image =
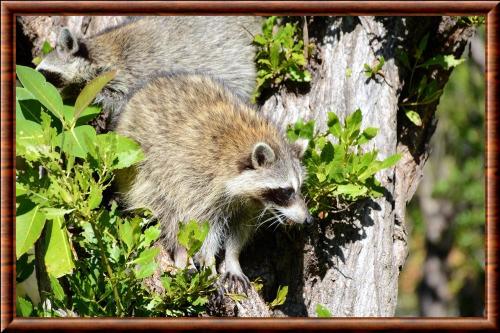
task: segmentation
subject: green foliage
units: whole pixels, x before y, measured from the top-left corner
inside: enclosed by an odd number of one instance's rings
[[[315,309],[317,317],[332,317],[332,315],[330,311],[324,306],[320,304],[317,304]]]
[[[288,286],[279,286],[278,289],[276,298],[270,303],[268,305],[270,309],[274,309],[276,307],[281,305],[285,303],[287,294],[288,294]]]
[[[433,188],[432,197],[438,204],[448,208],[450,212],[440,217],[446,219],[449,230],[446,234],[446,239],[452,243],[445,267],[449,279],[447,283],[450,299],[446,304],[448,315],[459,316],[482,316],[482,310],[475,305],[484,301],[480,295],[484,295],[485,241],[485,184],[484,179],[485,125],[485,88],[484,71],[471,59],[467,59],[464,64],[454,69],[445,87],[437,109],[438,125],[431,142],[431,155],[427,163],[424,177],[431,176],[436,180]],[[397,316],[418,316],[417,288],[420,278],[421,267],[426,255],[425,233],[429,224],[422,212],[421,201],[418,196],[423,195],[418,192],[407,208],[407,219],[411,234],[409,238],[410,254],[400,280]],[[478,32],[480,37],[485,31],[481,28]]]
[[[370,79],[374,79],[377,75],[384,76],[382,71],[381,70],[385,63],[385,58],[382,56],[378,58],[377,59],[376,63],[371,66],[368,64],[364,64],[364,73],[366,77]]]
[[[382,196],[383,190],[379,181],[374,177],[378,171],[394,166],[400,158],[399,154],[392,155],[383,160],[377,160],[378,151],[374,150],[364,153],[360,147],[373,139],[378,134],[378,129],[371,127],[361,130],[362,116],[361,110],[358,109],[346,118],[343,125],[334,113],[328,112],[328,132],[314,135],[314,121],[304,123],[300,121],[288,130],[288,136],[292,141],[302,137],[310,140],[309,147],[304,157],[304,163],[307,169],[308,175],[305,186],[311,212],[316,213],[331,211],[335,204],[341,202],[347,203],[370,197],[376,198]],[[336,141],[329,141],[330,134]]]
[[[202,245],[204,240],[208,234],[209,229],[209,225],[207,221],[201,224],[196,221],[192,220],[183,225],[179,232],[178,237],[179,244],[185,247],[188,251],[188,256],[192,257],[196,252],[198,252]]]
[[[36,57],[32,60],[32,63],[35,65],[39,65],[42,60],[42,56],[46,55],[51,52],[54,48],[52,47],[48,41],[44,41],[44,42],[41,49],[41,55]]]
[[[298,36],[298,31],[297,24],[287,23],[283,25],[279,23],[277,16],[271,16],[263,23],[262,34],[255,35],[253,43],[257,48],[256,60],[257,64],[257,75],[256,90],[253,96],[254,100],[258,98],[262,90],[267,87],[274,87],[286,81],[301,82],[309,82],[311,79],[311,73],[306,69],[307,61],[304,55],[304,43]],[[307,44],[305,48],[311,48]]]
[[[486,17],[484,16],[458,16],[460,17],[455,17],[456,20],[459,25],[470,26],[474,26],[476,27],[484,25],[486,21]]]
[[[407,90],[407,96],[400,105],[407,118],[415,125],[419,127],[423,125],[422,119],[419,112],[419,108],[424,107],[439,100],[444,90],[438,88],[438,82],[428,75],[431,74],[421,69],[438,68],[449,70],[463,63],[464,59],[456,59],[453,54],[441,54],[435,55],[427,59],[424,57],[428,46],[429,34],[425,34],[420,40],[418,44],[411,53],[402,47],[396,50],[397,59],[403,68],[411,72],[409,84],[404,88]],[[420,74],[421,78],[417,86],[413,78],[419,76]]]
[[[441,134],[440,141],[446,148],[441,165],[447,169],[446,177],[441,177],[435,185],[433,192],[434,197],[447,200],[452,203],[454,212],[453,234],[456,241],[455,250],[463,255],[464,260],[453,263],[453,274],[457,277],[454,281],[453,291],[463,287],[464,281],[467,277],[473,278],[484,273],[485,198],[484,175],[484,119],[485,115],[484,106],[484,73],[470,64],[455,70],[452,78],[447,86],[438,110],[440,117],[440,125],[447,129]],[[460,99],[460,103],[455,102]]]
[[[16,88],[16,156],[22,167],[16,170],[16,231],[17,281],[21,282],[33,272],[32,250],[36,241],[43,235],[42,251],[39,255],[48,273],[51,290],[40,296],[48,302],[34,306],[28,299],[17,298],[18,315],[59,316],[74,313],[80,316],[143,316],[194,315],[202,313],[214,280],[209,269],[190,274],[185,270],[172,271],[161,278],[166,294],[159,294],[146,288],[143,279],[151,277],[158,267],[155,259],[161,249],[152,245],[160,236],[160,228],[146,211],[124,214],[119,213],[116,203],[104,203],[104,192],[111,184],[115,170],[131,167],[144,157],[138,143],[112,132],[98,135],[86,122],[99,113],[95,107],[88,107],[102,87],[114,77],[114,72],[107,73],[89,83],[78,97],[75,107],[64,105],[58,91],[39,73],[27,67],[17,66],[17,75],[23,86]],[[180,229],[189,254],[195,254],[208,231],[208,224],[198,228],[196,223],[190,223]]]

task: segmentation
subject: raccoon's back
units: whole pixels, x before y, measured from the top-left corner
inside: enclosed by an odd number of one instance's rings
[[[141,145],[147,157],[149,166],[154,165],[168,172],[196,179],[201,182],[210,179],[227,179],[237,174],[241,159],[248,157],[254,144],[263,140],[273,145],[280,145],[279,134],[267,121],[260,117],[225,86],[222,82],[205,75],[187,74],[171,74],[153,78],[135,92],[123,110],[117,126],[117,131],[138,141]]]
[[[248,100],[255,84],[255,67],[254,60],[255,50],[252,44],[252,36],[260,30],[260,21],[257,17],[242,16],[168,16],[166,17],[151,17],[134,20],[130,23],[91,38],[96,57],[103,57],[97,62],[106,62],[113,58],[122,72],[123,80],[130,82],[141,80],[146,76],[160,70],[165,71],[195,71],[220,76],[239,94]]]

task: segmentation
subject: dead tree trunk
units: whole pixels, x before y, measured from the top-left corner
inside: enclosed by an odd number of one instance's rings
[[[409,81],[419,82],[424,73],[436,81],[439,87],[444,86],[451,71],[437,68],[412,72],[403,68],[396,60],[395,53],[397,46],[411,53],[425,34],[429,33],[429,43],[424,55],[428,58],[438,54],[453,54],[460,57],[473,28],[459,26],[453,19],[446,17],[421,17],[409,18],[387,17],[308,17],[309,39],[317,46],[309,64],[313,78],[309,88],[293,90],[283,87],[271,95],[262,106],[262,112],[284,128],[298,119],[314,119],[320,131],[325,129],[326,113],[332,110],[342,119],[359,107],[363,112],[363,126],[379,127],[380,132],[367,149],[377,149],[381,159],[400,151],[403,157],[396,167],[379,173],[378,178],[387,191],[381,199],[364,201],[351,211],[333,215],[333,220],[321,220],[309,229],[289,229],[265,230],[257,235],[241,256],[242,267],[251,279],[262,277],[264,288],[258,293],[252,290],[248,299],[240,302],[223,313],[241,316],[315,316],[315,308],[319,303],[329,309],[334,316],[393,316],[397,301],[398,277],[407,255],[407,236],[404,225],[405,207],[413,195],[422,176],[422,170],[428,155],[428,144],[436,123],[434,115],[437,101],[418,108],[424,122],[420,128],[413,125],[400,110],[400,104],[409,94]],[[83,35],[118,23],[124,18],[89,17],[69,18],[45,17],[43,23],[27,18],[19,19],[19,27],[31,40],[36,50],[48,36],[53,41],[52,31],[67,23],[75,31],[81,31]],[[383,76],[367,79],[363,72],[363,64],[373,64],[379,56],[384,56]],[[288,285],[289,291],[285,304],[275,309],[270,309],[266,303],[275,298],[278,285]]]
[[[425,53],[428,58],[441,54],[460,56],[472,32],[472,28],[460,27],[449,17],[408,18],[354,17],[332,18],[317,17],[309,22],[309,38],[315,42],[317,51],[316,58],[311,64],[313,76],[309,91],[302,93],[282,89],[269,98],[262,107],[263,112],[283,127],[300,119],[314,119],[320,130],[325,129],[326,113],[333,110],[342,119],[359,107],[363,111],[363,125],[381,128],[371,148],[377,149],[382,158],[398,152],[404,156],[394,169],[382,171],[378,176],[387,191],[385,197],[363,203],[356,210],[337,216],[331,221],[320,220],[311,230],[281,230],[261,234],[242,255],[246,271],[252,271],[252,277],[260,276],[264,278],[264,300],[272,300],[279,285],[289,285],[289,292],[285,305],[273,311],[273,315],[301,316],[314,316],[316,306],[320,304],[328,308],[334,316],[393,316],[397,302],[398,277],[407,255],[407,236],[404,225],[405,207],[413,195],[422,176],[422,169],[428,157],[428,144],[436,124],[434,114],[438,101],[418,108],[424,124],[418,128],[406,119],[399,106],[409,93],[409,81],[419,82],[423,74],[430,76],[442,88],[452,70],[435,69],[419,73],[406,70],[395,60],[397,46],[412,53],[424,35],[429,34],[429,45]],[[367,79],[363,72],[363,64],[373,64],[379,56],[384,56],[386,63],[383,69],[384,77],[377,80]],[[238,306],[242,315],[266,315],[262,298],[254,298]]]

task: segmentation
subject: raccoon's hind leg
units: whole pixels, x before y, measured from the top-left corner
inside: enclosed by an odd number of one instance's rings
[[[239,256],[244,246],[250,237],[253,229],[251,226],[244,225],[239,221],[232,221],[235,222],[230,228],[225,247],[225,258],[224,260],[225,272],[222,278],[222,283],[227,286],[228,291],[233,292],[242,292],[247,293],[247,290],[250,289],[250,281],[246,275],[242,271],[239,260]]]

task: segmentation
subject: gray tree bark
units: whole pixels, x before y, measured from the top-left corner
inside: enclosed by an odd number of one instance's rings
[[[342,120],[359,107],[363,112],[363,127],[371,126],[380,128],[379,134],[365,149],[378,149],[380,159],[398,152],[404,156],[395,167],[378,173],[378,178],[386,190],[385,196],[376,200],[368,200],[343,213],[332,213],[333,218],[320,220],[310,229],[292,228],[260,231],[240,257],[244,270],[251,279],[261,277],[265,287],[259,292],[251,291],[247,300],[235,303],[227,302],[225,307],[218,310],[221,314],[243,316],[315,316],[315,308],[319,303],[329,309],[334,316],[393,316],[397,302],[398,277],[407,255],[407,235],[404,225],[405,207],[417,188],[429,152],[428,144],[435,127],[434,113],[437,102],[419,108],[424,123],[419,129],[410,123],[401,112],[399,105],[408,94],[408,84],[410,77],[418,83],[424,72],[411,73],[400,66],[395,59],[395,52],[397,45],[411,53],[425,33],[429,33],[429,46],[425,53],[428,58],[438,54],[461,54],[472,32],[471,28],[459,26],[449,17],[426,17],[410,18],[388,17],[308,17],[309,40],[315,43],[315,51],[309,62],[313,78],[309,87],[293,89],[282,87],[271,95],[262,106],[262,112],[283,128],[299,119],[314,119],[320,131],[326,128],[326,113],[333,110]],[[62,25],[69,25],[73,31],[86,35],[120,22],[124,18],[98,17],[24,17],[19,20],[19,27],[34,45],[32,52],[36,53],[45,40],[55,41],[55,31]],[[373,64],[379,56],[384,56],[383,76],[367,79],[363,72],[364,63]],[[267,304],[275,297],[279,285],[287,285],[289,289],[285,304],[271,310]],[[442,87],[446,82],[451,70],[433,69],[426,72]]]

